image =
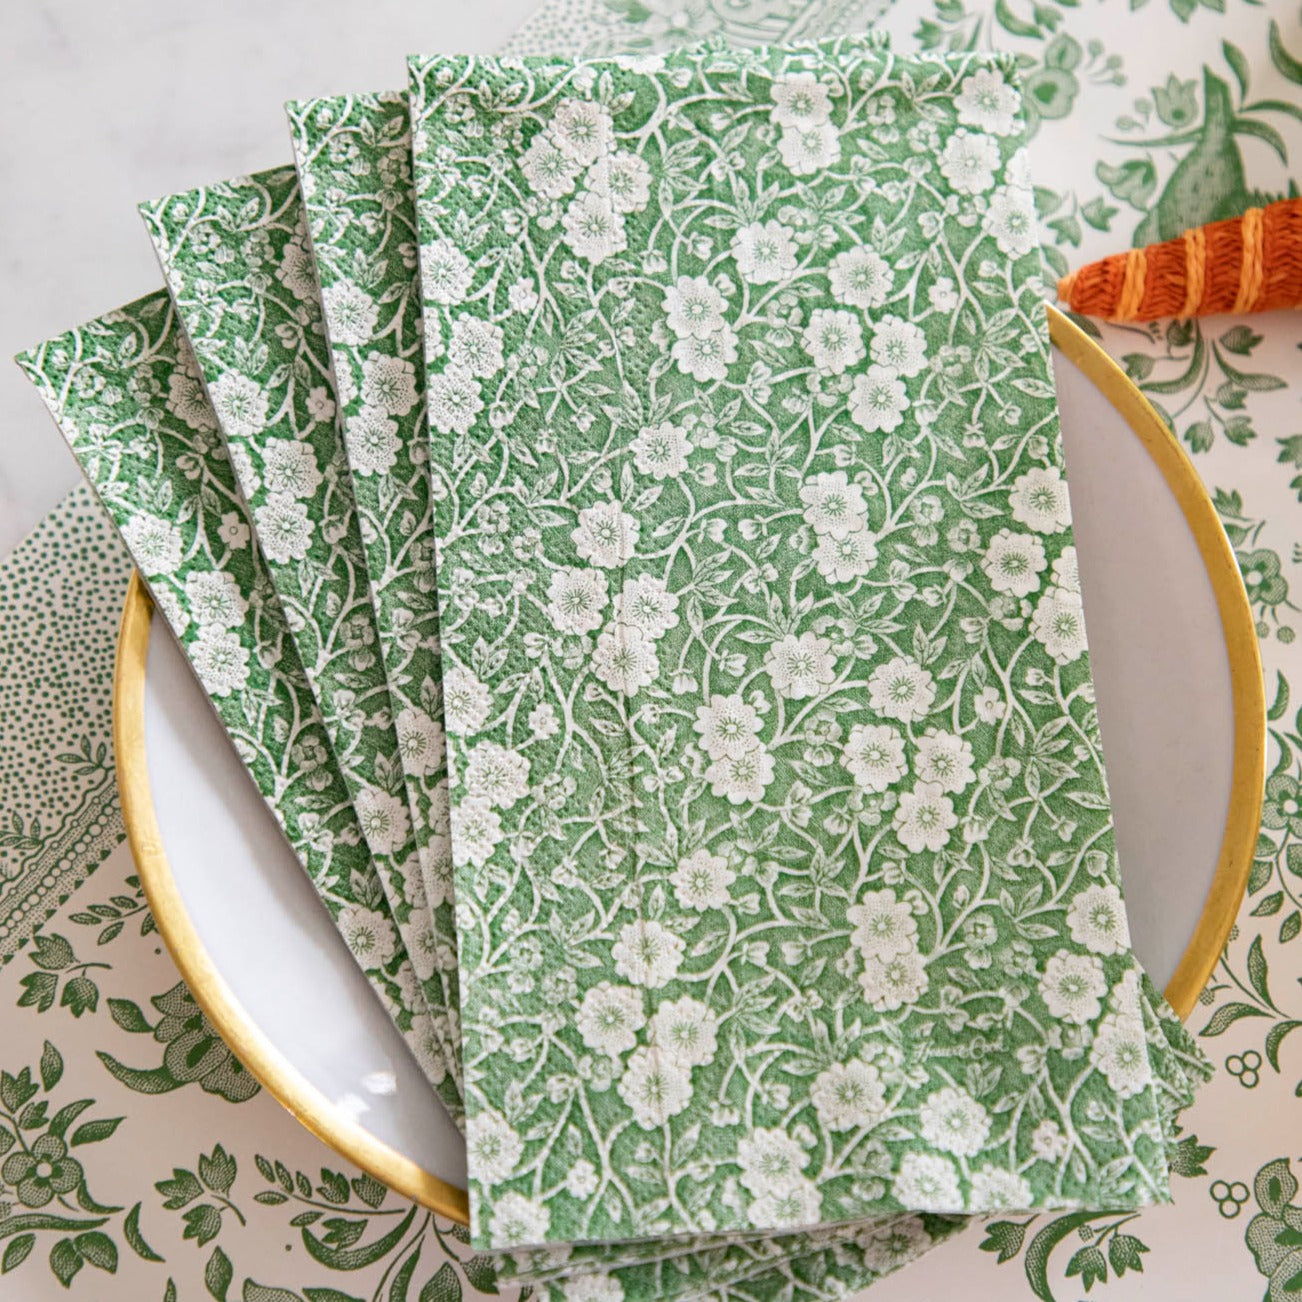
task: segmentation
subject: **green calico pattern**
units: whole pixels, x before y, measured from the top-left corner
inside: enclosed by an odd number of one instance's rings
[[[1020,97],[1005,59],[903,60],[850,40],[764,52],[705,51],[573,65],[449,58],[413,61],[412,95],[435,499],[475,1243],[481,1246],[628,1237],[633,1216],[643,1234],[794,1228],[896,1211],[1141,1205],[1169,1198],[1163,1137],[1117,875],[1047,349]]]

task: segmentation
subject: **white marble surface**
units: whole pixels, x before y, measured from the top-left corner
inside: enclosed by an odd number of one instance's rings
[[[406,53],[423,50],[491,51],[535,9],[538,0],[366,0],[221,0],[179,4],[172,0],[0,0],[0,555],[11,548],[77,480],[77,470],[38,398],[9,358],[23,348],[161,286],[161,276],[135,206],[141,199],[291,160],[280,104],[290,97],[396,88],[403,84]]]

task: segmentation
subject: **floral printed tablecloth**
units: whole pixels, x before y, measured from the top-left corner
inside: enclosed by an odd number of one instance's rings
[[[457,1231],[354,1171],[289,1118],[243,1071],[195,1007],[152,926],[125,844],[103,859],[103,839],[61,871],[72,898],[36,905],[48,920],[0,966],[0,1297],[249,1302],[450,1302],[495,1288],[490,1272]],[[1264,820],[1246,902],[1229,948],[1191,1021],[1220,1070],[1187,1117],[1175,1206],[1132,1215],[1023,1216],[981,1224],[877,1289],[876,1302],[937,1297],[1074,1299],[1079,1297],[1302,1298],[1302,1033],[1302,888],[1302,661],[1294,587],[1302,584],[1302,315],[1102,330],[1103,343],[1167,415],[1196,462],[1239,555],[1258,622],[1272,710]],[[896,48],[989,46],[1017,53],[1034,113],[1037,202],[1058,269],[1289,193],[1302,146],[1302,17],[1295,3],[1208,0],[899,0],[894,7],[828,0],[852,27],[875,15]],[[549,0],[529,33],[535,43],[604,49],[674,32],[754,37],[799,32],[818,0]],[[0,770],[0,834],[39,838],[9,772]],[[107,711],[97,706],[76,749],[101,772],[108,757]],[[0,911],[28,913],[30,880],[0,872]],[[0,723],[0,754],[33,744],[31,720],[7,714]]]

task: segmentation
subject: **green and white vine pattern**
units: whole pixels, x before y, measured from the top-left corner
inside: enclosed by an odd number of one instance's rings
[[[0,1191],[0,1265],[29,1298],[226,1298],[443,1302],[492,1283],[458,1238],[415,1215],[405,1238],[368,1262],[312,1254],[292,1218],[320,1211],[319,1241],[327,1219],[368,1222],[400,1205],[392,1195],[371,1209],[376,1191],[293,1124],[264,1094],[241,1104],[226,1101],[221,1054],[198,1054],[216,1090],[162,1076],[169,1036],[199,1046],[216,1044],[153,937],[132,917],[99,947],[114,918],[91,924],[91,903],[115,910],[136,893],[121,852],[55,918],[45,943],[46,969],[22,953],[0,972],[5,1073],[37,1082],[47,1039],[66,1063],[47,1114],[92,1097],[87,1118],[126,1117],[108,1140],[69,1148],[101,1206],[118,1206],[98,1230],[14,1231],[14,1218],[26,1212],[11,1185]],[[1235,1300],[1297,1285],[1296,1135],[1302,1060],[1288,1024],[1302,1020],[1296,977],[1302,969],[1298,924],[1302,835],[1288,797],[1297,786],[1277,780],[1238,932],[1193,1024],[1224,1067],[1185,1120],[1193,1133],[1177,1151],[1176,1208],[1117,1226],[1041,1218],[1023,1229],[975,1231],[874,1290],[881,1302],[961,1290],[968,1299],[1077,1298],[1111,1293],[1113,1240],[1131,1238],[1117,1253],[1129,1273],[1142,1266],[1145,1295]],[[1128,16],[1123,7],[942,3],[898,5],[882,19],[900,50],[931,40],[968,14],[963,40],[1015,50],[1037,78],[1040,119],[1031,154],[1048,193],[1037,194],[1065,265],[1129,244],[1195,140],[1153,150],[1116,143],[1126,134],[1105,124],[1164,111],[1179,128],[1192,95],[1201,138],[1218,139],[1201,115],[1206,72],[1233,86],[1223,42],[1239,50],[1255,99],[1289,100],[1302,40],[1296,8],[1151,0]],[[1178,401],[1153,394],[1170,411],[1193,399],[1177,426],[1184,433],[1206,418],[1206,399],[1225,414],[1212,340],[1237,372],[1277,377],[1293,387],[1248,387],[1242,410],[1256,436],[1246,442],[1216,436],[1197,461],[1241,553],[1259,618],[1276,730],[1297,734],[1302,665],[1293,649],[1302,536],[1297,520],[1302,434],[1296,383],[1302,325],[1280,318],[1206,324],[1205,364],[1183,381]],[[237,1165],[228,1197],[248,1223],[225,1212],[218,1236],[200,1249],[154,1187],[220,1146]],[[743,20],[729,4],[624,3],[604,6],[595,28],[632,37],[684,21],[720,31]],[[1114,356],[1147,355],[1154,364],[1146,379],[1183,378],[1197,338],[1105,328],[1103,340]],[[1234,141],[1251,192],[1287,192],[1290,174],[1264,140],[1239,135]],[[1271,776],[1302,782],[1296,747],[1275,743]],[[1264,112],[1296,158],[1302,138],[1287,114]],[[67,1292],[50,1266],[50,1252],[66,1238],[59,1266],[84,1258]],[[1092,158],[1118,192],[1082,165],[1081,126],[1099,138]],[[1239,347],[1261,335],[1248,354],[1238,354],[1221,337],[1240,326]],[[354,1248],[385,1236],[335,1229]],[[59,1214],[92,1220],[72,1195]],[[169,1128],[177,1137],[166,1152],[150,1147]],[[112,1239],[111,1253],[98,1239],[75,1243],[83,1231]],[[145,1074],[122,1081],[108,1064]],[[1252,1014],[1221,1014],[1234,1005],[1250,1005]],[[284,1202],[259,1202],[258,1193],[283,1195]]]

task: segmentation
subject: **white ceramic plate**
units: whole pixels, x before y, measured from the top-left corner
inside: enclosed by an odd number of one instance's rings
[[[1253,620],[1227,543],[1194,469],[1137,392],[1096,346],[1063,318],[1052,313],[1056,372],[1090,641],[1122,870],[1137,953],[1181,1013],[1187,1013],[1215,963],[1242,894],[1257,829],[1265,720]],[[124,616],[116,705],[119,774],[129,834],[162,933],[198,998],[221,1033],[272,1092],[327,1142],[392,1186],[450,1215],[464,1218],[464,1146],[354,963],[229,743],[171,636],[149,636],[149,604],[136,585]]]

